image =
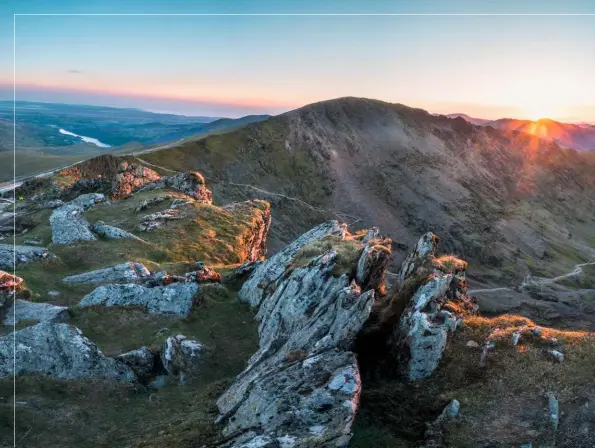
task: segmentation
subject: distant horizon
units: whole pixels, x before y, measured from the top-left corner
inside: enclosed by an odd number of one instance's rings
[[[285,110],[276,114],[266,113],[252,113],[244,115],[234,116],[219,116],[199,113],[195,114],[182,113],[157,109],[129,106],[119,106],[99,104],[53,101],[49,100],[45,101],[41,100],[29,99],[25,100],[17,99],[17,102],[49,104],[105,108],[126,109],[134,110],[156,114],[180,116],[191,118],[207,118],[215,120],[241,118],[251,115],[264,115],[275,116],[313,104],[320,102],[329,101],[348,97],[336,97],[297,106],[291,109]],[[387,101],[375,98],[365,98],[385,102],[391,104],[400,104],[413,109],[421,109],[432,115],[439,116],[465,115],[473,119],[490,121],[503,120],[520,120],[537,121],[545,119],[567,124],[582,125],[590,125],[595,126],[595,122],[583,121],[564,121],[552,119],[548,117],[543,117],[533,120],[528,118],[511,116],[500,116],[497,118],[488,118],[481,116],[475,116],[468,113],[459,111],[455,112],[435,112],[409,104]],[[6,97],[0,96],[0,102],[8,102],[12,103],[15,99]]]

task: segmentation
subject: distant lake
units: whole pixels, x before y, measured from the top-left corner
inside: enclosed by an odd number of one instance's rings
[[[81,139],[81,140],[85,142],[94,144],[99,147],[105,148],[109,148],[111,146],[102,142],[97,139],[91,137],[83,136],[67,131],[63,129],[59,129],[59,132],[62,134],[77,137]]]

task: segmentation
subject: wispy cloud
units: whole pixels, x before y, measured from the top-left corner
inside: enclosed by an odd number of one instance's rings
[[[83,74],[84,72],[85,71],[74,69],[69,69],[68,68],[67,73],[72,74]]]

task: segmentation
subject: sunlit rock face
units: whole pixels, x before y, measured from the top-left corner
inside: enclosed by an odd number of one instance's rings
[[[332,447],[347,446],[351,436],[351,428],[359,402],[361,383],[358,365],[355,356],[350,349],[357,333],[368,318],[374,301],[376,284],[383,279],[390,248],[390,240],[363,242],[359,240],[350,244],[352,259],[341,245],[352,237],[344,226],[334,220],[312,229],[269,260],[256,266],[240,292],[240,299],[258,309],[256,319],[259,324],[259,349],[250,359],[246,368],[217,403],[220,413],[219,420],[225,422],[224,435],[230,439],[226,446],[267,446]],[[314,247],[321,247],[321,253],[306,257]],[[334,241],[326,247],[326,241]]]

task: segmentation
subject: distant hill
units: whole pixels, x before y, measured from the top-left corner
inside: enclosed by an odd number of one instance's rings
[[[449,118],[462,118],[468,122],[472,124],[478,125],[482,125],[490,122],[492,120],[477,118],[475,118],[463,113],[453,113],[455,114],[451,114],[445,115]]]

